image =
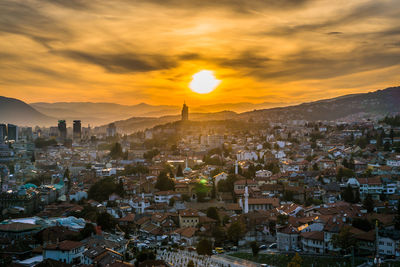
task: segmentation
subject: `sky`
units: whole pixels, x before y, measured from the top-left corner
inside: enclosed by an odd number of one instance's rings
[[[300,103],[348,94],[366,92],[398,85],[400,69],[400,2],[396,0],[228,0],[61,0],[1,0],[0,5],[0,95],[17,98],[30,103],[37,102],[82,101],[133,104],[144,102],[151,104],[179,104],[184,101],[192,106],[209,104],[247,102],[256,103],[268,102],[275,105]],[[193,75],[202,70],[211,70],[220,83],[214,91],[208,94],[198,94],[190,90],[189,85]]]

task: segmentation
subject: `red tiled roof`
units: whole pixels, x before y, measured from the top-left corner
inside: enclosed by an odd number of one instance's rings
[[[45,247],[44,246],[44,250],[54,250],[69,251],[73,249],[78,248],[84,246],[84,244],[80,242],[76,241],[65,240],[57,244],[50,244]]]

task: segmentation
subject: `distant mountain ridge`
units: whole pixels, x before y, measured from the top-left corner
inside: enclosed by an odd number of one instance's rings
[[[329,121],[342,119],[343,120],[364,117],[383,116],[391,114],[400,113],[400,87],[391,87],[386,89],[373,92],[347,95],[290,106],[256,110],[241,113],[229,112],[229,111],[218,113],[190,113],[189,120],[222,120],[226,119],[262,121],[279,120],[283,121],[294,120],[320,121],[327,120]],[[119,129],[125,132],[132,132],[178,120],[181,116],[165,116],[158,118],[131,118],[127,120],[117,121],[116,124]]]
[[[29,104],[40,112],[62,119],[71,120],[78,119],[82,120],[83,125],[89,123],[92,125],[100,125],[115,121],[123,120],[133,117],[159,117],[173,115],[179,115],[182,107],[181,105],[152,105],[144,103],[133,105],[123,105],[112,103],[75,102],[58,102],[54,103],[39,102]],[[194,107],[190,106],[190,113],[213,113],[228,110],[240,113],[241,112],[257,109],[283,105],[286,103],[279,103],[267,102],[256,104],[245,102],[238,103],[224,103]]]
[[[228,119],[247,120],[252,119],[257,121],[270,120],[307,120],[311,121],[320,120],[330,120],[347,119],[374,116],[382,116],[400,113],[400,87],[391,87],[383,90],[365,93],[347,95],[284,107],[277,107],[266,109],[258,109],[258,108],[272,103],[255,104],[247,103],[212,105],[197,107],[189,107],[190,120],[221,120]],[[56,125],[58,119],[65,119],[69,121],[76,119],[82,120],[82,125],[105,125],[111,122],[115,121],[118,127],[126,132],[141,130],[180,119],[181,106],[167,105],[155,106],[143,103],[131,106],[108,103],[74,102],[44,103],[34,103],[29,105],[17,99],[4,97],[0,97],[0,123],[4,122],[30,126],[41,125],[45,126]],[[236,106],[236,108],[253,109],[252,111],[240,112],[227,111],[229,106]],[[220,110],[216,112],[207,112],[208,109],[214,109],[217,105]]]
[[[21,126],[46,125],[52,122],[56,121],[56,119],[49,116],[43,114],[24,102],[17,99],[0,96],[0,123],[8,123],[15,124]]]

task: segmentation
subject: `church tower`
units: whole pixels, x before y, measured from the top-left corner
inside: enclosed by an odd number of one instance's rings
[[[181,120],[184,121],[188,121],[189,119],[189,112],[188,107],[185,102],[183,105],[181,116]]]

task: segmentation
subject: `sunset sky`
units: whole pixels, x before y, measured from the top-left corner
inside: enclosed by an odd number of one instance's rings
[[[0,5],[0,95],[17,98],[29,102],[87,101],[132,104],[143,102],[151,104],[179,104],[185,100],[190,105],[243,102],[288,104],[327,98],[346,94],[370,91],[398,85],[400,70],[400,0],[195,0],[130,0],[1,0]],[[208,94],[196,94],[188,88],[192,75],[202,70],[211,70],[220,83],[214,91]]]

